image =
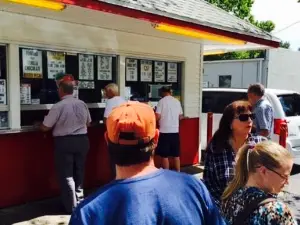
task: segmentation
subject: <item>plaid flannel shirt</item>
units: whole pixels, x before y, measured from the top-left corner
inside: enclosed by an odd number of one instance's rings
[[[203,178],[204,182],[219,208],[220,206],[221,197],[224,191],[228,184],[233,178],[235,173],[234,170],[236,162],[235,159],[236,155],[232,147],[228,142],[223,151],[218,152],[214,152],[216,144],[212,142],[208,145],[206,156]],[[247,142],[249,144],[255,144],[267,140],[267,138],[260,136],[253,135],[249,135]]]

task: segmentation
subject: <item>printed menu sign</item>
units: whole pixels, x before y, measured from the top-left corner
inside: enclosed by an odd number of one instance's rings
[[[94,80],[94,56],[92,55],[85,55],[79,54],[79,80]]]
[[[36,78],[40,79],[43,77],[42,66],[42,52],[38,50],[28,49],[22,49],[22,53],[23,71],[23,77],[26,78]]]
[[[78,81],[78,88],[81,89],[95,89],[95,85],[94,81]]]
[[[97,61],[98,59],[98,72],[97,74],[98,80],[112,80],[112,57],[108,56],[98,56]]]
[[[65,54],[61,52],[49,52],[48,50],[47,55],[47,59],[48,75],[48,79],[55,79],[55,76],[59,73],[65,73]]]
[[[138,73],[137,60],[135,59],[126,59],[126,81],[138,81]]]
[[[141,60],[141,81],[144,82],[152,82],[152,61],[146,60]]]
[[[163,62],[155,62],[155,82],[165,82],[165,63]]]
[[[31,85],[29,84],[21,84],[20,91],[20,96],[21,104],[31,104]]]
[[[167,82],[172,83],[177,83],[177,63],[168,63],[168,69],[167,78]]]
[[[0,104],[6,104],[6,81],[4,79],[0,79]]]

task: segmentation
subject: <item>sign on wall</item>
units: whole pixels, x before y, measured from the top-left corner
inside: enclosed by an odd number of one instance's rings
[[[40,79],[43,77],[42,64],[42,52],[38,50],[30,49],[22,49],[22,53],[23,71],[23,77],[26,78],[35,78]]]
[[[87,55],[79,54],[79,80],[94,80],[94,56],[92,55]]]
[[[167,82],[172,83],[177,83],[177,63],[168,63],[167,81]]]
[[[48,79],[55,79],[55,76],[59,73],[65,73],[65,54],[62,52],[54,52],[48,51],[47,54],[47,61],[48,75]]]
[[[126,59],[126,81],[138,81],[138,69],[137,62],[139,62],[135,59]]]
[[[95,89],[95,82],[93,81],[78,81],[78,88],[81,89]]]
[[[108,56],[99,56],[97,57],[98,63],[98,75],[97,73],[98,80],[112,80],[112,57]]]
[[[6,104],[6,80],[4,79],[0,79],[0,104]]]
[[[141,82],[152,82],[152,61],[146,60],[141,60],[140,67],[141,65]]]
[[[165,82],[165,63],[163,62],[155,62],[155,80],[153,81],[158,82]]]
[[[21,84],[20,89],[20,98],[21,104],[31,104],[31,85],[29,84]]]

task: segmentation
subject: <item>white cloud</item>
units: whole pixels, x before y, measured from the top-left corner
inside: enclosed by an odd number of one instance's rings
[[[298,49],[300,46],[300,3],[297,3],[298,0],[255,0],[252,10],[252,14],[254,15],[257,20],[269,20],[273,21],[276,25],[275,32],[274,30],[274,35],[280,38],[284,41],[290,41],[292,49]],[[283,31],[277,33],[276,31],[279,31],[296,22],[299,21],[299,23]]]

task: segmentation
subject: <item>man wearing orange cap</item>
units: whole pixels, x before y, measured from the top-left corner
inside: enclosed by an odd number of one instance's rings
[[[116,164],[116,180],[105,186],[89,198],[85,200],[77,207],[72,216],[70,222],[71,225],[87,225],[91,224],[104,225],[125,225],[129,224],[144,225],[181,225],[185,224],[210,225],[214,225],[225,224],[217,208],[212,200],[208,191],[202,182],[189,175],[167,170],[155,168],[153,157],[158,140],[159,132],[156,128],[156,121],[155,114],[152,108],[145,104],[137,102],[129,102],[113,109],[107,119],[107,133],[104,135],[107,141],[110,154]]]

